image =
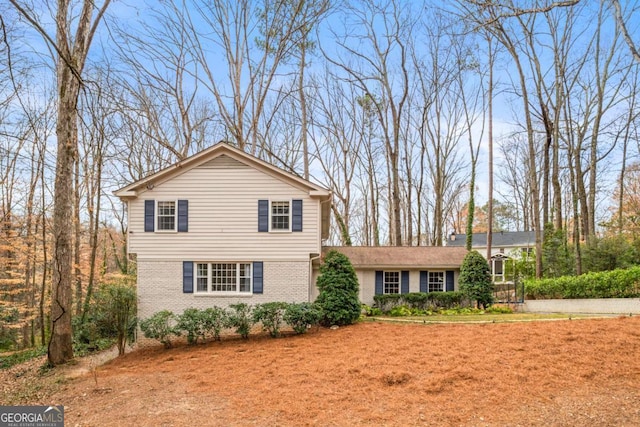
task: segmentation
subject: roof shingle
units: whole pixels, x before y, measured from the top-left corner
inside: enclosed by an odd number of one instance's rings
[[[323,252],[325,253],[333,249],[347,256],[355,268],[454,268],[459,268],[467,252],[464,247],[451,247],[417,246],[411,247],[405,246],[401,247],[397,246],[380,246],[376,247],[366,246],[342,246],[338,247],[324,247]]]

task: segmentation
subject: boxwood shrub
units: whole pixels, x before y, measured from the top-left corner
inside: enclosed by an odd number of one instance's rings
[[[587,273],[580,276],[565,276],[557,278],[530,280],[525,281],[525,298],[530,299],[575,299],[598,298],[635,298],[640,297],[640,266],[627,269],[621,269],[605,272],[597,272]]]
[[[381,310],[385,313],[391,312],[395,307],[405,306],[410,309],[429,310],[448,309],[465,305],[468,303],[463,293],[459,291],[451,292],[438,292],[422,293],[424,292],[401,294],[387,294],[374,296],[374,303],[375,307]]]

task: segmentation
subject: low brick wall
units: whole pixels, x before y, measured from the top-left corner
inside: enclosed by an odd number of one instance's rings
[[[542,313],[567,313],[604,314],[640,314],[640,298],[612,298],[610,299],[564,299],[542,300],[526,300],[521,308],[523,312]]]

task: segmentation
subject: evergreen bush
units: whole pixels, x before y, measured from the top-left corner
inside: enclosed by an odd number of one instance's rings
[[[178,317],[176,329],[186,332],[187,340],[188,344],[193,345],[197,344],[199,337],[204,341],[206,328],[205,319],[203,311],[195,308],[187,308]]]
[[[228,319],[228,315],[225,309],[215,306],[205,309],[202,313],[202,318],[203,330],[205,335],[213,336],[214,340],[220,341],[220,335],[223,330],[228,327],[229,320]]]
[[[477,302],[477,308],[488,308],[493,302],[493,285],[490,272],[490,268],[486,259],[476,250],[468,252],[463,261],[459,278],[460,290],[471,300]]]
[[[267,303],[259,304],[255,306],[252,313],[254,323],[262,323],[263,330],[269,331],[270,335],[275,338],[280,336],[280,331],[283,321],[283,317],[288,304],[283,302],[269,302]]]
[[[229,326],[235,328],[235,331],[244,339],[248,338],[254,322],[252,314],[252,307],[245,303],[237,303],[229,306],[231,310],[228,315]]]
[[[165,348],[170,348],[172,345],[170,339],[172,335],[178,335],[181,333],[175,329],[176,317],[170,310],[164,310],[155,313],[150,317],[141,321],[140,324],[140,328],[146,338],[159,340],[163,344]]]
[[[388,313],[396,307],[405,305],[411,309],[417,310],[434,311],[440,309],[451,309],[465,304],[465,295],[459,291],[453,291],[449,292],[436,292],[426,293],[422,292],[403,294],[391,294],[375,295],[374,300],[375,308],[380,309],[383,313]]]
[[[312,326],[318,325],[322,317],[322,311],[317,305],[310,303],[303,302],[301,303],[288,304],[285,311],[283,319],[297,334],[303,334]]]
[[[320,274],[317,280],[317,286],[320,292],[316,302],[322,310],[321,324],[328,326],[336,325],[340,326],[354,323],[360,317],[361,306],[358,295],[359,291],[358,280],[354,269],[348,257],[335,250],[331,250],[326,255],[323,263],[320,268]]]
[[[587,273],[580,276],[565,276],[557,278],[531,280],[525,281],[525,297],[529,299],[571,299],[594,298],[640,298],[640,267],[634,267],[629,269],[622,269],[605,272],[597,272]]]

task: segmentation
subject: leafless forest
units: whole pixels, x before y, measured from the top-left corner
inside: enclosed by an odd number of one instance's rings
[[[287,170],[328,187],[333,193],[332,244],[375,245],[443,245],[451,232],[537,230],[536,275],[545,275],[543,230],[552,232],[571,259],[573,272],[582,273],[582,251],[611,234],[635,241],[640,211],[639,157],[640,7],[634,1],[540,0],[363,1],[339,0],[204,0],[159,2],[68,0],[31,1],[1,0],[0,7],[0,311],[2,335],[20,347],[36,346],[52,334],[48,350],[59,355],[53,362],[69,359],[72,316],[81,315],[86,298],[106,276],[133,272],[125,247],[127,219],[122,204],[112,196],[112,191],[223,140]]]

